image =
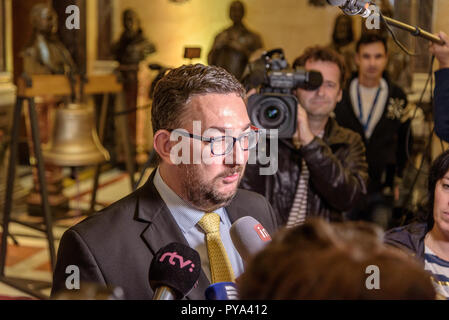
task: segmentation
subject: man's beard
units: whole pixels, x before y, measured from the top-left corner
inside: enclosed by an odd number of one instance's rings
[[[205,181],[201,178],[195,165],[185,165],[185,169],[186,174],[183,180],[183,188],[186,199],[189,202],[198,209],[212,211],[229,205],[236,194],[238,186],[243,175],[244,166],[237,166],[227,169],[221,174],[210,181]],[[235,174],[235,173],[239,173],[240,176],[234,190],[226,194],[218,191],[215,186],[215,182],[225,177]]]

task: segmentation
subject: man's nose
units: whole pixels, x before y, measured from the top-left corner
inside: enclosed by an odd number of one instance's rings
[[[248,151],[247,151],[242,150],[242,148],[240,144],[240,141],[236,141],[231,152],[226,155],[225,160],[225,164],[238,164],[240,165],[245,164],[247,156]]]

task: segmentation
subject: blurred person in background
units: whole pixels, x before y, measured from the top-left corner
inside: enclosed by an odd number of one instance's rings
[[[378,226],[365,222],[350,222],[331,224],[323,220],[308,220],[305,224],[291,229],[284,229],[275,236],[270,244],[250,261],[245,271],[239,279],[240,298],[244,300],[249,299],[267,299],[272,300],[295,299],[303,300],[342,299],[358,300],[385,299],[433,299],[437,296],[428,274],[414,259],[395,248],[385,245],[382,240],[383,231]],[[376,274],[369,267],[378,267],[378,286],[369,279]],[[374,288],[369,286],[374,283]]]

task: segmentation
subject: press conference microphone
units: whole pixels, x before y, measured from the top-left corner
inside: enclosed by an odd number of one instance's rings
[[[360,15],[365,18],[366,18],[371,15],[371,10],[368,8],[371,4],[369,0],[327,0],[328,3],[333,6],[337,6],[341,8],[344,13],[348,15]]]
[[[232,282],[219,282],[217,283],[212,284],[206,289],[205,294],[206,300],[238,300],[238,294],[236,284]]]
[[[372,12],[370,8],[372,3],[368,0],[326,0],[331,5],[340,7],[345,14],[350,15],[360,15],[365,18],[369,17]],[[384,20],[386,24],[396,27],[409,32],[411,34],[416,37],[421,37],[425,39],[441,45],[446,43],[438,37],[416,26],[413,26],[397,20],[382,15],[382,19]]]
[[[254,218],[250,216],[247,216],[240,218],[233,223],[230,229],[230,233],[232,241],[235,247],[239,253],[242,259],[246,262],[254,255],[259,251],[263,249],[271,240],[270,236],[264,227]]]
[[[158,251],[151,262],[149,276],[150,285],[154,292],[153,300],[174,300],[181,299],[187,295],[197,282],[199,278],[201,270],[201,266],[200,257],[197,251],[189,247],[179,243],[170,243]]]

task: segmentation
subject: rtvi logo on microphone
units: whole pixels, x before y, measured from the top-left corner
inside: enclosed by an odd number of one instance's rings
[[[379,30],[380,28],[380,14],[379,10],[377,6],[373,4],[372,3],[369,7],[369,9],[371,12],[370,16],[367,17],[365,23],[365,25],[368,30],[372,30],[374,29]]]
[[[262,241],[267,242],[272,240],[269,234],[261,224],[259,224],[254,227],[254,228],[258,235]]]
[[[190,264],[189,272],[193,272],[195,266],[192,262],[191,260],[184,261],[184,258],[181,256],[176,253],[178,252],[167,252],[162,255],[159,261],[159,262],[163,262],[167,256],[168,258],[169,256],[168,262],[172,265],[176,265],[175,259],[177,259],[179,262],[181,270],[182,269]]]

